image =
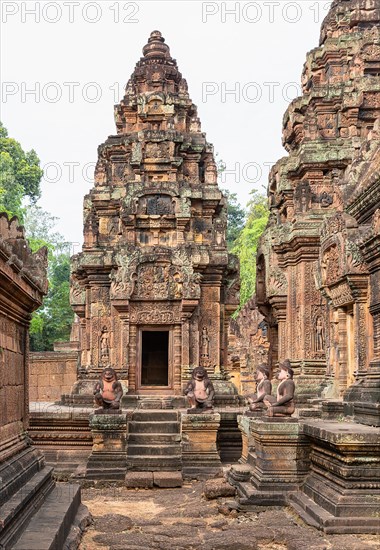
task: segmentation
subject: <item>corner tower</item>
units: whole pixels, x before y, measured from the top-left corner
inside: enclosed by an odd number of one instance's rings
[[[84,250],[72,258],[71,303],[80,320],[81,380],[97,378],[105,366],[113,366],[129,388],[130,393],[158,393],[179,394],[193,367],[202,364],[222,378],[226,363],[228,318],[238,305],[238,274],[234,259],[228,255],[225,237],[227,214],[226,202],[217,185],[217,170],[212,147],[202,132],[196,108],[189,96],[187,85],[160,32],[154,30],[143,50],[143,54],[127,84],[124,97],[115,108],[117,135],[110,136],[98,149],[98,160],[95,171],[95,186],[84,199]]]

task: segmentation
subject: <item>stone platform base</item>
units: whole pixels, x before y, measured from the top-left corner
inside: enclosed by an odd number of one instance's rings
[[[302,492],[298,491],[289,495],[288,503],[307,524],[323,531],[329,534],[380,534],[380,521],[378,517],[365,517],[361,516],[343,517],[337,517],[327,511],[321,506]]]
[[[311,470],[301,490],[289,496],[289,503],[306,522],[328,533],[380,533],[380,519],[379,514],[380,506],[380,429],[352,422],[316,421],[304,422],[301,426],[301,431],[311,441]]]
[[[263,506],[286,506],[286,495],[291,491],[296,491],[303,481],[308,471],[309,463],[308,459],[309,445],[306,437],[301,434],[298,419],[282,417],[269,418],[265,417],[258,418],[242,416],[238,418],[240,428],[247,441],[242,447],[248,447],[247,452],[252,464],[242,464],[237,467],[233,466],[228,475],[229,482],[237,488],[239,507],[248,510],[252,507]]]

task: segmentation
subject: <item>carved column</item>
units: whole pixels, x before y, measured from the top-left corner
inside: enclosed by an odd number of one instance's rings
[[[129,343],[130,335],[129,316],[121,318],[121,329],[120,348],[121,366],[120,364],[121,369],[126,371],[127,375],[129,368]]]
[[[339,393],[341,396],[346,389],[347,385],[347,325],[346,312],[345,308],[340,307],[337,311],[338,317],[339,346],[339,355],[338,359],[339,371],[337,374],[339,390]]]
[[[182,319],[182,368],[187,369],[190,364],[190,325],[188,315],[184,315]]]
[[[367,305],[364,301],[359,301],[354,304],[355,332],[355,336],[356,348],[355,353],[356,357],[356,361],[359,373],[365,372],[368,367],[368,363],[367,358],[368,354],[367,333],[367,327],[366,323],[367,313]]]
[[[136,377],[137,373],[137,326],[135,325],[130,325],[129,338],[130,336],[129,359],[130,357],[129,374],[129,385],[131,390],[135,390],[137,383]]]
[[[183,347],[183,342],[181,342],[182,338],[181,337],[183,332],[181,325],[175,325],[173,331],[173,359],[172,357],[173,364],[173,388],[175,391],[175,393],[181,393],[181,362]]]
[[[278,347],[278,360],[282,361],[289,356],[286,355],[288,351],[287,344],[287,296],[277,296],[275,300],[272,299],[273,303],[273,307],[274,313],[276,317],[277,323]]]

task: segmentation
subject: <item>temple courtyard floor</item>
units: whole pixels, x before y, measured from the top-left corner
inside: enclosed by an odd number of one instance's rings
[[[82,500],[93,516],[93,522],[84,535],[79,550],[148,550],[152,549],[167,550],[318,550],[374,550],[380,547],[379,535],[326,535],[305,524],[287,508],[260,508],[252,512],[238,512],[233,509],[233,499],[227,498],[208,500],[203,496],[204,482],[195,481],[184,484],[183,488],[161,489],[129,489],[124,487],[82,488]]]

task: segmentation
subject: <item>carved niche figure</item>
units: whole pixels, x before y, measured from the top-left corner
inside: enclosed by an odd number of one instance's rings
[[[203,326],[202,330],[201,339],[201,362],[202,366],[208,366],[209,362],[209,347],[210,339],[208,335],[208,331],[206,326]]]
[[[301,182],[297,187],[295,192],[295,196],[297,207],[298,212],[303,213],[307,212],[309,210],[311,202],[311,190],[309,182]]]
[[[123,394],[122,384],[118,381],[116,373],[112,368],[107,367],[103,371],[100,379],[96,384],[94,390],[94,395],[95,403],[103,410],[115,410],[120,408],[120,401]]]
[[[275,416],[283,417],[290,416],[294,413],[295,409],[294,395],[295,391],[295,385],[293,378],[294,373],[290,366],[290,362],[287,358],[284,362],[279,364],[279,369],[278,379],[280,383],[277,389],[277,393],[276,397],[267,394],[264,398],[264,403],[267,408],[267,416],[272,417],[277,417]]]
[[[213,400],[215,392],[212,382],[208,377],[207,371],[203,366],[195,367],[192,373],[192,379],[189,381],[184,393],[187,395],[189,402],[191,408],[187,411],[190,413],[209,412],[213,407]]]
[[[174,298],[178,299],[182,297],[183,279],[182,281],[181,273],[176,273],[174,274],[173,279],[173,290]]]
[[[263,401],[266,396],[271,395],[272,389],[272,385],[269,379],[269,370],[266,364],[262,364],[257,368],[255,378],[257,382],[256,393],[247,396],[247,401],[249,405],[249,410],[252,411],[264,409],[264,405]]]
[[[330,195],[325,191],[323,191],[320,195],[318,199],[318,201],[320,204],[322,208],[326,208],[332,205],[333,201],[333,199],[331,195]]]
[[[225,227],[223,221],[219,219],[218,218],[215,222],[214,227],[214,236],[215,244],[218,246],[224,246],[225,244]]]
[[[325,331],[323,322],[322,317],[318,316],[315,321],[314,332],[314,351],[318,353],[323,353],[325,350]]]
[[[103,364],[107,364],[109,360],[109,351],[110,347],[109,342],[109,332],[106,326],[103,326],[100,336],[100,362]]]

